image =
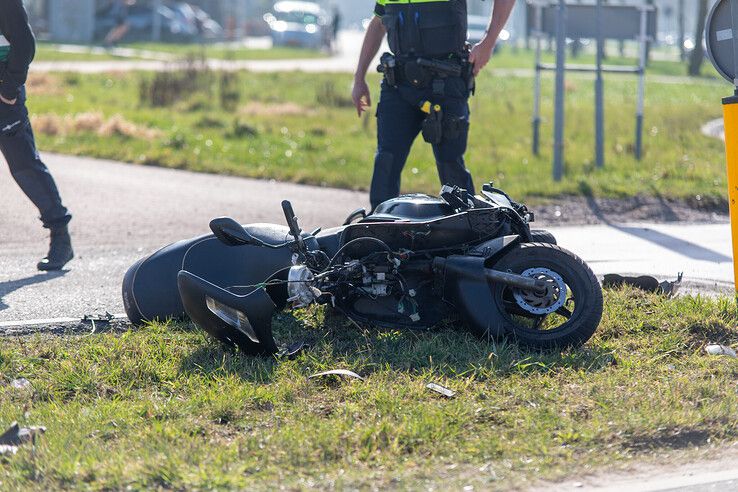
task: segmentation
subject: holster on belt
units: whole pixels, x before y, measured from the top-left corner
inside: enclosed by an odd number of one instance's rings
[[[471,52],[471,45],[468,43],[466,43],[461,59],[462,61],[462,78],[466,81],[468,90],[470,94],[474,95],[476,86],[474,72],[474,64],[468,60]]]
[[[449,140],[454,140],[458,138],[466,128],[468,125],[468,120],[457,116],[447,115],[443,120],[443,138]]]
[[[430,101],[421,101],[419,108],[428,115],[422,125],[422,134],[425,141],[431,144],[439,144],[444,140],[455,140],[468,128],[468,119],[461,117],[452,115],[444,114],[440,105],[430,103]]]
[[[384,53],[380,59],[380,64],[377,68],[378,72],[383,74],[386,82],[389,86],[393,87],[397,87],[397,75],[396,70],[397,66],[395,57],[390,53]]]
[[[440,144],[444,136],[443,119],[443,112],[440,105],[431,105],[428,115],[422,125],[422,134],[423,138],[427,143],[434,144]]]

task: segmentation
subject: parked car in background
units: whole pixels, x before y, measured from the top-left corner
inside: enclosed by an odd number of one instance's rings
[[[264,19],[269,26],[274,46],[291,46],[315,49],[320,49],[330,46],[332,36],[329,15],[318,4],[311,2],[286,0],[275,3],[272,12],[265,14]]]
[[[124,13],[121,13],[120,8],[113,3],[97,12],[95,22],[95,39],[103,41],[111,30],[122,24],[127,24],[125,34],[120,41],[148,41],[152,39],[155,15],[159,17],[161,29],[160,34],[161,41],[178,42],[190,42],[221,39],[223,35],[223,28],[200,8],[185,2],[169,2],[160,4],[156,11],[150,6],[137,3],[133,3],[127,6]]]
[[[489,22],[489,17],[473,15],[468,15],[468,29],[467,40],[472,46],[480,42],[483,38],[486,32]],[[511,32],[504,28],[501,32],[495,47],[495,51],[499,50],[511,37]]]

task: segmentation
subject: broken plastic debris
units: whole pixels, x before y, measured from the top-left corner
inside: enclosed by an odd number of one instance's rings
[[[336,370],[332,370],[310,375],[308,379],[312,379],[320,377],[335,375],[338,376],[344,376],[364,381],[364,378],[360,376],[354,372],[348,370],[342,369],[338,369]]]
[[[456,393],[448,388],[442,386],[435,383],[428,383],[425,387],[448,398],[454,397]]]
[[[90,334],[95,334],[98,328],[98,325],[106,327],[110,325],[111,321],[115,319],[114,315],[106,311],[104,315],[100,316],[92,315],[85,315],[81,320],[82,323],[89,323],[92,328]]]
[[[37,436],[44,433],[47,429],[44,427],[37,427],[21,428],[17,422],[13,422],[9,428],[0,437],[0,455],[9,454],[15,454],[17,451],[17,447],[25,443],[35,442]]]
[[[17,446],[0,445],[0,457],[1,455],[10,454],[16,454],[18,449]]]
[[[30,381],[23,377],[19,378],[18,378],[11,381],[11,387],[12,387],[16,389],[28,389],[32,386],[31,385]]]
[[[709,345],[704,348],[706,352],[711,355],[724,355],[728,356],[732,358],[738,358],[738,355],[735,350],[727,346],[714,344],[713,345]]]
[[[281,351],[278,353],[278,357],[284,357],[290,360],[294,360],[298,356],[305,350],[310,348],[310,346],[307,342],[299,341],[288,346],[283,347]]]
[[[669,297],[674,296],[680,287],[683,279],[683,273],[679,272],[675,281],[665,281],[659,282],[655,277],[649,276],[629,277],[616,274],[605,274],[602,284],[607,288],[619,287],[623,285],[631,286],[649,292],[664,294]]]

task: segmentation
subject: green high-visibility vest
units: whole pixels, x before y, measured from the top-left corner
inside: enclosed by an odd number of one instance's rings
[[[5,36],[1,35],[0,35],[0,61],[4,61],[7,59],[10,49],[10,45]]]

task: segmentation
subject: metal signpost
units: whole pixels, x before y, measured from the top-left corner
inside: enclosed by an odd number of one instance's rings
[[[713,7],[709,15],[706,25],[705,37],[708,55],[718,72],[734,86],[734,95],[723,99],[723,105],[727,169],[734,258],[734,274],[737,298],[738,296],[738,263],[736,256],[738,252],[738,75],[738,0],[720,0]]]
[[[604,38],[602,12],[603,0],[597,0],[596,19],[596,30],[597,34],[596,43],[596,70],[595,93],[595,122],[596,132],[595,155],[595,161],[598,168],[604,167],[604,85],[603,70],[604,48]]]
[[[557,11],[556,34],[556,64],[555,68],[556,74],[555,112],[554,145],[554,154],[553,177],[555,181],[561,181],[564,173],[564,137],[565,115],[565,71],[566,49],[567,23],[567,8],[564,0],[559,0]],[[540,71],[537,71],[537,76],[540,77]]]
[[[604,73],[634,74],[639,76],[636,118],[635,157],[640,160],[642,156],[642,141],[645,95],[645,74],[648,44],[656,39],[656,7],[643,3],[634,6],[624,5],[604,5],[603,0],[596,0],[596,4],[570,4],[563,0],[528,0],[528,28],[535,39],[536,72],[534,86],[533,132],[533,153],[538,156],[540,149],[540,135],[541,77],[543,71],[556,71],[554,150],[553,176],[556,181],[561,181],[564,173],[564,127],[565,71],[595,72],[595,162],[598,167],[604,167],[605,130],[604,123]],[[639,64],[633,67],[604,65],[604,44],[607,39],[618,40],[637,40],[639,44]],[[566,39],[597,39],[597,61],[595,66],[566,64]],[[556,64],[541,63],[542,44],[544,37],[557,36]]]

